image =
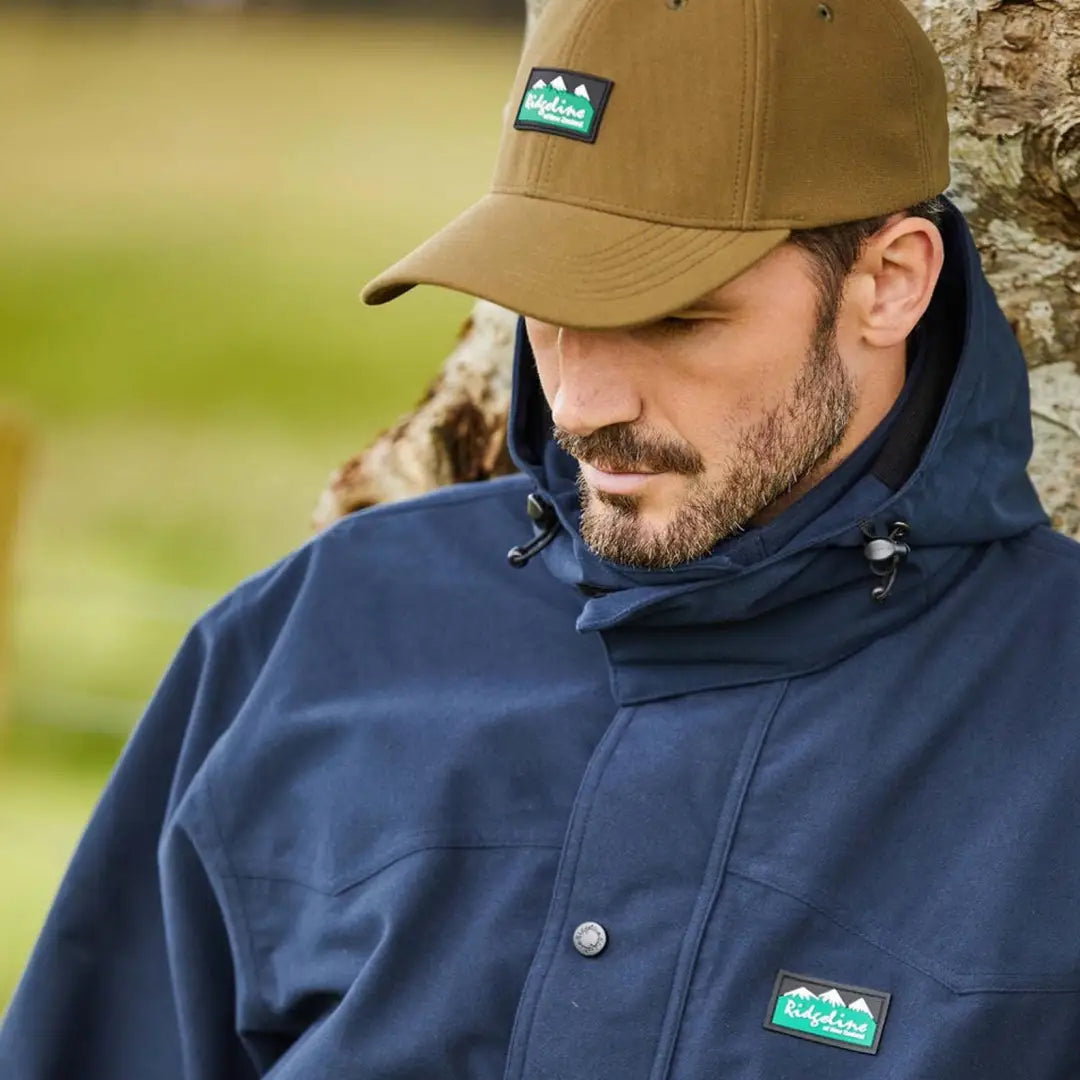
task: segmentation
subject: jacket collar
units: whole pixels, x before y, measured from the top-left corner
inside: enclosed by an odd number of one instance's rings
[[[912,355],[904,393],[880,425],[843,465],[767,525],[718,544],[707,556],[668,571],[638,571],[601,560],[584,545],[578,530],[577,464],[551,440],[551,416],[542,393],[522,319],[518,324],[510,431],[510,454],[556,511],[561,529],[541,554],[550,574],[585,595],[577,629],[601,632],[611,660],[616,698],[627,703],[697,690],[792,676],[831,664],[911,620],[937,600],[987,543],[1019,534],[1047,520],[1025,471],[1032,440],[1025,363],[983,272],[964,216],[949,202],[943,230],[947,261]],[[885,602],[874,602],[870,589],[878,583],[864,554],[868,536],[886,536],[897,521],[908,524],[910,549]]]

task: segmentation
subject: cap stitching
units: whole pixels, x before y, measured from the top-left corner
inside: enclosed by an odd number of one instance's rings
[[[610,4],[611,0],[594,0],[593,6],[581,19],[575,32],[568,43],[566,53],[566,68],[572,68],[580,66],[577,49],[585,32],[592,24],[603,9]],[[555,141],[560,136],[552,135],[542,153],[537,170],[537,178],[534,186],[542,188],[546,185],[551,168],[551,159],[554,148],[558,145]],[[595,69],[595,64],[590,69]]]
[[[717,231],[728,230],[752,232],[776,228],[789,228],[806,220],[806,214],[791,215],[787,217],[757,221],[753,229],[745,229],[737,221],[719,222],[712,218],[675,218],[659,215],[654,211],[647,211],[650,216],[647,220],[657,224],[680,225]],[[492,189],[492,193],[501,193],[540,198],[600,211],[610,211],[641,220],[643,211],[640,206],[560,195],[559,199],[553,199],[549,196],[539,195],[529,186],[503,185]]]
[[[891,6],[889,0],[883,0],[882,6],[893,25],[894,30],[899,36],[904,46],[909,76],[909,84],[913,90],[916,119],[919,131],[921,175],[922,186],[925,191],[930,186],[927,138],[924,123],[923,104],[918,75],[918,66],[911,43],[898,14]]]
[[[703,234],[698,236],[678,237],[683,243],[669,246],[663,258],[649,258],[648,265],[650,271],[661,272],[680,263],[703,248],[719,250],[734,242],[735,237],[716,237]],[[590,263],[588,280],[580,282],[574,286],[575,293],[597,293],[591,286],[598,286],[601,294],[606,294],[610,289],[632,279],[635,274],[640,275],[644,260],[630,260],[628,265],[617,266],[607,273],[594,272]]]
[[[662,226],[657,230],[651,230],[648,235],[635,234],[635,242],[602,259],[594,261],[592,252],[584,252],[573,257],[555,256],[553,260],[565,263],[572,263],[581,258],[588,258],[591,264],[599,269],[606,265],[625,262],[628,257],[638,253],[643,249],[648,249],[650,256],[661,255],[684,239],[695,239],[701,236],[719,236],[728,230],[689,230],[676,226]]]
[[[739,213],[740,195],[742,193],[742,202],[745,207],[745,193],[739,191],[744,177],[738,167],[742,164],[743,158],[746,106],[750,83],[747,34],[741,34],[743,86],[743,94],[741,103],[736,156],[737,165],[733,187],[730,214],[732,220],[738,222],[744,215]],[[744,0],[742,7],[742,16],[745,24],[747,20],[747,9],[751,0]]]
[[[682,261],[703,249],[713,249],[720,250],[734,242],[734,237],[714,237],[704,234],[683,239],[687,242],[676,245],[670,245],[663,258],[649,258],[649,266],[651,270],[662,271]],[[617,273],[601,274],[590,274],[590,281],[598,285],[602,285],[605,293],[609,287],[614,287],[640,273],[641,264],[639,259],[634,265],[624,267]],[[590,292],[589,287],[586,283],[583,291]]]
[[[534,186],[536,176],[541,166],[546,151],[547,145],[543,139],[538,139],[536,143],[537,152],[529,168],[524,183],[529,186]],[[518,113],[520,110],[520,105],[529,89],[529,82],[532,72],[537,65],[529,64],[524,73],[524,87],[516,96]],[[512,132],[518,132],[519,138],[523,130],[515,128],[517,114],[511,109],[510,121],[507,136]],[[522,155],[526,152],[528,143],[522,143]],[[525,69],[524,57],[522,65]],[[500,152],[504,148],[500,147]]]
[[[659,222],[644,221],[634,231],[603,247],[580,251],[568,257],[554,252],[545,253],[545,261],[571,265],[583,258],[588,258],[592,266],[599,268],[607,264],[626,261],[629,256],[645,248],[649,248],[652,255],[662,252],[682,239],[687,239],[686,233],[711,236],[738,230],[715,228],[705,230]],[[565,204],[538,196],[526,196],[561,206]]]
[[[637,246],[638,241],[646,239],[646,234],[652,235],[658,230],[667,230],[683,227],[666,222],[643,219],[636,215],[610,215],[623,217],[638,224],[639,228],[600,248],[594,249],[587,254],[591,256],[618,253],[620,249],[632,242]],[[494,188],[487,195],[495,195],[506,194],[558,205],[569,205],[584,209],[591,208],[566,199],[557,199],[535,194],[523,189]],[[554,254],[544,256],[550,259],[558,259],[562,257]],[[722,227],[711,230],[718,232],[725,231]]]
[[[608,262],[620,261],[630,254],[636,252],[647,245],[650,239],[656,237],[658,230],[666,234],[656,243],[663,244],[668,241],[668,230],[678,230],[677,226],[657,226],[648,225],[644,229],[638,230],[615,243],[600,249],[582,252],[574,256],[552,255],[546,257],[563,262],[572,262],[581,257],[596,258],[599,265]],[[679,235],[676,231],[670,235]]]
[[[540,182],[541,176],[544,172],[547,159],[553,143],[550,138],[544,143],[538,156],[535,169],[531,170],[531,174],[527,182],[532,186],[536,186]],[[576,45],[584,29],[590,21],[591,14],[596,8],[594,8],[583,16],[576,29],[571,36],[568,51],[567,67],[571,66],[573,62],[569,57],[570,53]],[[549,67],[552,65],[535,65],[534,66]],[[526,79],[527,84],[529,76],[527,74]]]
[[[662,277],[650,277],[629,287],[612,291],[594,292],[585,287],[575,287],[575,295],[596,299],[611,300],[624,299],[638,295],[668,283],[678,277],[681,269],[691,269],[699,265],[712,255],[724,250],[730,246],[730,242],[718,245],[701,252],[690,263],[680,259],[674,271]],[[506,271],[503,276],[515,279],[525,285],[535,286],[534,280],[513,271]]]
[[[624,254],[624,250],[634,250],[647,234],[653,233],[657,226],[651,222],[642,223],[641,228],[634,231],[605,246],[588,252],[589,256],[603,256]],[[566,261],[563,256],[549,254],[544,257]]]
[[[574,258],[559,257],[552,261],[565,265],[571,265],[582,259],[588,259],[591,266],[599,272],[607,266],[619,266],[646,249],[651,258],[658,258],[664,255],[672,248],[678,248],[681,241],[693,237],[693,232],[688,235],[678,232],[673,232],[662,237],[651,247],[648,242],[649,237],[640,237],[637,243],[618,252],[616,257],[610,257],[602,260],[594,261],[591,253],[584,252]]]
[[[764,189],[765,155],[769,145],[768,130],[770,111],[771,87],[766,87],[763,92],[759,91],[762,108],[761,122],[759,131],[760,147],[754,202],[751,215],[744,216],[744,222],[757,219],[763,199]],[[768,5],[758,0],[760,18],[758,51],[759,63],[759,73],[766,69],[771,73],[771,67],[764,61],[764,53],[769,48],[768,18]]]
[[[611,262],[624,262],[628,256],[653,243],[653,250],[661,250],[677,240],[681,233],[706,233],[718,234],[727,231],[722,229],[703,230],[652,222],[639,222],[639,227],[628,234],[600,248],[585,250],[571,256],[564,256],[553,252],[543,254],[546,261],[572,264],[581,258],[588,258],[600,265]],[[535,196],[525,196],[556,205],[566,204]],[[436,234],[424,243],[434,242],[440,234]]]
[[[738,242],[738,236],[733,234],[728,236],[695,238],[669,251],[665,258],[653,260],[638,260],[632,265],[625,267],[620,273],[607,275],[589,275],[587,280],[580,281],[575,288],[575,294],[603,296],[632,291],[641,286],[642,282],[663,283],[679,275],[680,268],[696,265],[711,254],[726,250]]]

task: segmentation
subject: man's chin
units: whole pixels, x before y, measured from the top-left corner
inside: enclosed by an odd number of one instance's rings
[[[581,535],[592,553],[607,561],[636,569],[669,569],[707,552],[708,544],[688,551],[685,536],[681,538],[674,535],[669,521],[624,505],[621,496],[618,505],[613,505],[605,498],[590,499],[583,511],[581,522]]]

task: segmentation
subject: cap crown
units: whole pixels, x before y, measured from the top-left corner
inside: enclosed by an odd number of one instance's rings
[[[945,76],[932,44],[900,0],[690,0],[675,8],[666,0],[551,0],[525,48],[512,88],[491,190],[534,196],[651,221],[711,229],[804,228],[860,219],[897,210],[945,191],[949,181]],[[614,83],[593,142],[512,126],[534,67],[582,72]]]

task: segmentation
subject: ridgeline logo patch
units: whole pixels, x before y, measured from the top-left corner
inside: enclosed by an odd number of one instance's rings
[[[777,976],[764,1025],[766,1029],[821,1043],[869,1054],[877,1053],[891,996],[886,992],[827,982],[780,970]]]
[[[609,80],[564,69],[532,68],[513,127],[520,130],[533,130],[570,137],[591,143],[595,141],[600,123],[613,83]]]

